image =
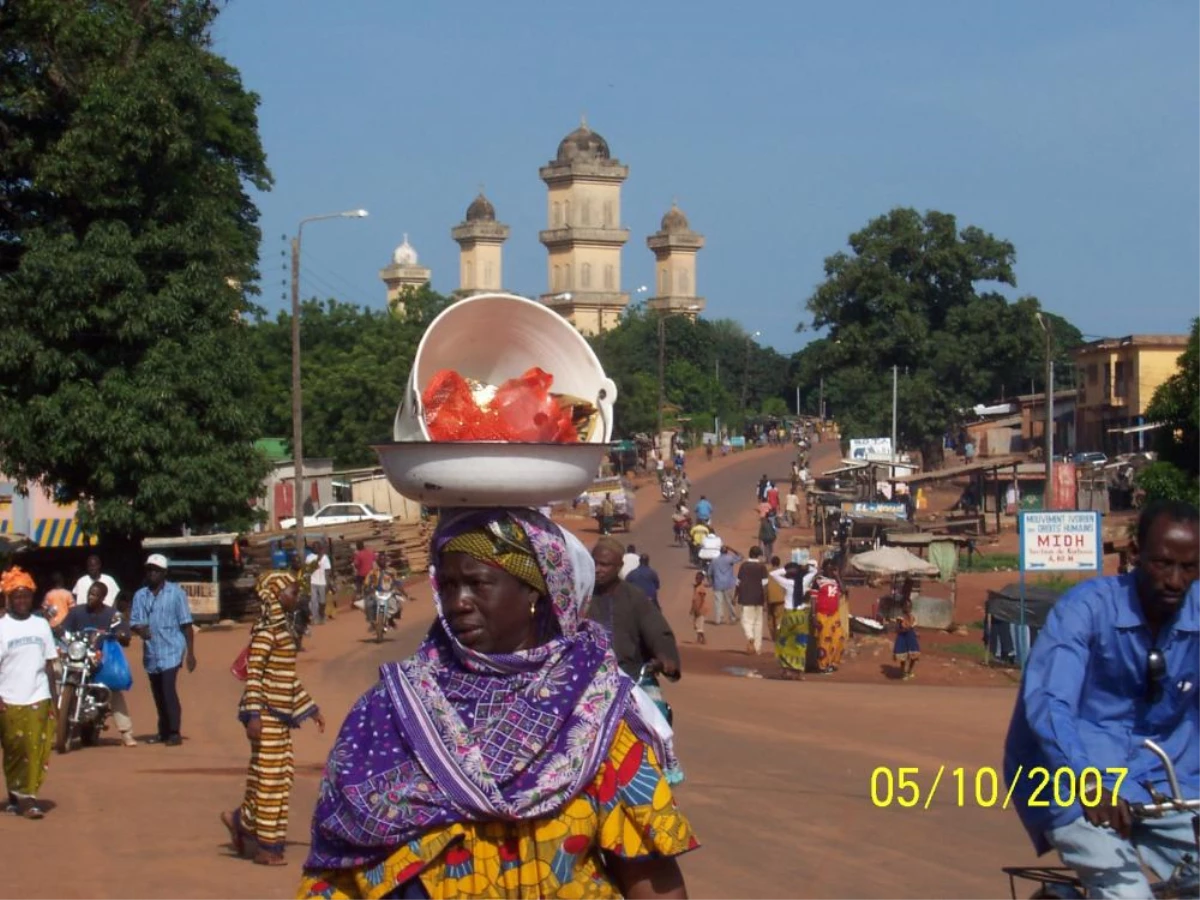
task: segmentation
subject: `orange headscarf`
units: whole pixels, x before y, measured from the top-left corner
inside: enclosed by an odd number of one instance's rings
[[[14,566],[4,572],[0,577],[0,590],[7,594],[23,588],[32,591],[36,590],[36,585],[32,577],[22,569]]]

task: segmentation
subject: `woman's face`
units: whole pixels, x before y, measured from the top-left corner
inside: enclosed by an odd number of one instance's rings
[[[283,588],[279,595],[279,602],[281,607],[285,613],[291,613],[296,609],[298,600],[299,592],[298,584],[293,581]]]
[[[437,582],[445,617],[453,634],[463,646],[483,654],[508,653],[531,648],[537,644],[535,618],[531,610],[539,599],[538,591],[506,572],[459,551],[442,554],[437,569]]]
[[[19,588],[8,593],[7,598],[8,613],[20,620],[27,617],[31,614],[33,603],[33,592],[27,588]]]

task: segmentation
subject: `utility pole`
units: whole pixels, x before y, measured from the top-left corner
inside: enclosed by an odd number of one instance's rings
[[[898,457],[897,434],[897,426],[898,366],[893,365],[893,374],[892,409],[891,442],[891,460],[894,464]],[[894,477],[894,466],[890,474]]]
[[[664,452],[661,445],[664,423],[665,383],[665,318],[663,310],[658,310],[658,390],[657,417],[657,431],[655,436],[654,443],[660,454]]]
[[[291,318],[292,364],[291,382],[292,398],[294,482],[293,513],[295,520],[295,548],[296,558],[302,567],[305,559],[303,494],[304,488],[301,371],[301,361],[300,296],[299,292],[301,240],[303,224],[302,223],[291,243]]]
[[[1044,428],[1045,482],[1043,498],[1043,510],[1053,509],[1054,487],[1054,467],[1053,460],[1054,438],[1054,369],[1052,353],[1052,343],[1053,333],[1048,320],[1040,312],[1036,314],[1038,322],[1044,330],[1046,338],[1045,353],[1046,376],[1045,393],[1045,421]]]
[[[714,431],[718,444],[720,441],[720,423],[718,409],[718,405],[720,394],[720,375],[719,356],[714,362],[716,392],[713,399],[714,425]]]
[[[819,382],[819,398],[818,409],[819,417],[823,425],[825,419],[824,383],[824,376],[822,375]]]

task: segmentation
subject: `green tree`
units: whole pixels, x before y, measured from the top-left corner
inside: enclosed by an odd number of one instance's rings
[[[1142,505],[1161,500],[1185,501],[1194,504],[1200,503],[1200,485],[1195,477],[1173,463],[1165,461],[1157,461],[1148,465],[1137,473],[1134,479],[1135,486],[1143,492]]]
[[[761,346],[738,324],[730,320],[688,319],[682,316],[668,316],[663,323],[666,401],[688,417],[694,430],[710,430],[714,414],[733,429],[740,428],[745,414],[760,409],[769,397],[788,400],[793,392],[787,359],[771,348]],[[589,339],[602,364],[619,389],[615,420],[617,434],[652,433],[656,424],[658,368],[658,314],[640,305],[629,308],[616,328]],[[746,410],[740,405],[744,385],[746,389]]]
[[[266,466],[251,444],[259,432],[254,409],[242,396],[253,375],[242,317],[249,309],[260,235],[247,184],[266,191],[271,184],[257,130],[257,97],[244,89],[237,71],[209,49],[217,4],[203,0],[27,0],[0,4],[0,321],[0,460],[5,471],[21,480],[42,479],[79,502],[82,524],[117,540],[188,524],[198,528],[245,523]]]
[[[887,435],[890,431],[893,366],[898,373],[897,401],[899,438],[904,446],[918,447],[927,461],[940,461],[943,435],[957,427],[965,410],[979,403],[1045,387],[1045,334],[1038,323],[1039,301],[1028,296],[1011,303],[987,285],[1016,285],[1014,245],[973,226],[961,229],[952,215],[901,208],[875,219],[849,238],[850,252],[838,252],[825,260],[825,280],[807,301],[814,328],[829,332],[793,358],[791,371],[814,413],[813,389],[822,377],[830,413],[837,416],[847,437]],[[1070,372],[1069,351],[1083,340],[1077,329],[1058,316],[1044,314],[1049,323],[1060,372]]]
[[[405,390],[415,352],[426,326],[449,302],[426,286],[406,299],[405,316],[398,317],[385,310],[374,310],[334,300],[303,302],[301,316],[302,378],[304,444],[305,456],[332,458],[337,466],[366,466],[378,461],[370,445],[391,440],[394,416]],[[250,341],[258,369],[251,394],[253,402],[261,412],[265,434],[289,438],[292,434],[291,384],[291,316],[280,312],[273,320],[260,316],[250,330]]]
[[[1195,478],[1200,467],[1200,318],[1195,318],[1192,323],[1189,341],[1177,364],[1177,372],[1157,388],[1146,411],[1146,419],[1151,422],[1165,424],[1156,432],[1156,445],[1162,459],[1174,464]]]

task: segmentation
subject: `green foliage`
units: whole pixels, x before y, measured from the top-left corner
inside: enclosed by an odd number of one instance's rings
[[[1178,361],[1178,371],[1157,388],[1146,412],[1146,419],[1151,422],[1164,423],[1167,427],[1156,431],[1156,445],[1162,460],[1173,463],[1195,478],[1200,472],[1200,317],[1192,321],[1190,337],[1185,350]]]
[[[815,388],[823,375],[829,413],[837,417],[845,437],[867,437],[889,434],[891,418],[891,368],[898,367],[898,422],[901,445],[920,448],[928,461],[940,460],[942,437],[961,422],[963,409],[998,398],[1045,387],[1045,333],[1036,320],[1041,304],[1029,296],[1011,303],[995,291],[980,289],[989,283],[1015,286],[1015,247],[972,225],[959,230],[953,215],[900,208],[875,219],[849,238],[850,253],[839,252],[825,259],[826,279],[806,302],[816,329],[828,329],[828,337],[811,343],[793,359],[792,370],[809,410],[816,412]],[[1047,313],[1060,372],[1070,372],[1069,351],[1083,340],[1078,330],[1059,317]]]
[[[323,304],[313,299],[302,304],[301,325],[304,456],[333,459],[338,466],[361,466],[378,464],[370,444],[391,440],[395,413],[405,390],[415,352],[426,326],[449,302],[426,286],[406,297],[404,319],[387,312],[329,300]],[[261,412],[266,435],[292,438],[291,393],[291,316],[281,312],[273,321],[261,317],[248,332],[258,368],[251,400]]]
[[[198,528],[244,524],[267,466],[251,444],[260,433],[254,407],[243,399],[253,373],[242,316],[249,308],[260,236],[246,184],[266,191],[271,182],[257,130],[257,97],[244,89],[237,71],[208,49],[217,4],[203,0],[94,1],[28,0],[0,4],[0,321],[0,457],[4,471],[22,480],[42,479],[81,504],[82,525],[123,538],[188,525]]]
[[[713,416],[719,416],[723,425],[735,430],[744,421],[742,398],[745,387],[746,411],[757,411],[771,398],[789,398],[793,389],[787,361],[775,350],[758,345],[737,323],[727,320],[688,319],[682,316],[668,316],[663,323],[665,400],[668,407],[689,418],[692,430],[711,430]],[[658,395],[658,314],[638,306],[629,308],[618,327],[589,339],[603,366],[618,386],[615,434],[652,433],[656,426]]]
[[[1200,503],[1200,484],[1196,477],[1170,462],[1160,460],[1148,465],[1137,473],[1134,479],[1135,487],[1143,493],[1142,505],[1158,500],[1176,500],[1196,504]]]
[[[976,551],[969,560],[964,557],[960,559],[960,571],[967,572],[1015,571],[1019,569],[1019,558],[1017,554],[1003,553],[995,553],[983,554]]]

